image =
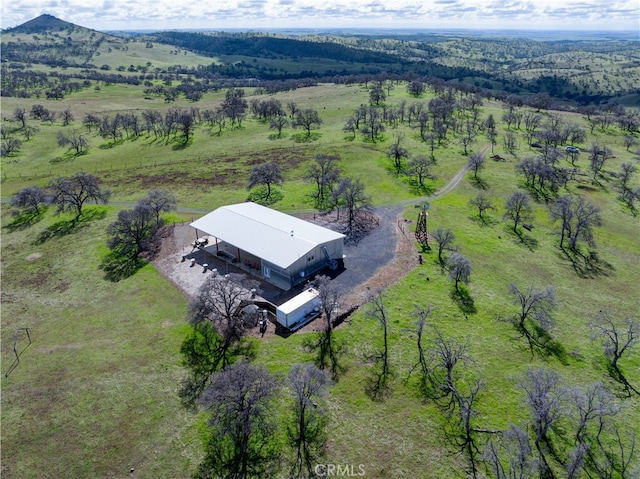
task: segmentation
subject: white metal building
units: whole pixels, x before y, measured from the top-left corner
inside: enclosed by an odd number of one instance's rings
[[[194,229],[211,237],[207,247],[208,251],[228,259],[261,278],[283,289],[287,290],[325,268],[342,266],[344,235],[284,213],[251,202],[222,206],[190,224]]]

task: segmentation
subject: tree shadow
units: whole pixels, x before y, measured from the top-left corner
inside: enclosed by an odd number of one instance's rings
[[[588,254],[583,254],[579,249],[569,249],[563,247],[561,255],[568,259],[576,273],[580,278],[591,279],[603,276],[610,276],[615,269],[613,265],[602,259],[599,255],[597,251],[593,250],[589,251]]]
[[[5,229],[9,232],[12,232],[21,230],[26,229],[36,224],[41,221],[47,208],[43,208],[37,213],[32,211],[19,213],[14,216],[13,220],[3,227]]]
[[[291,135],[291,138],[294,142],[299,143],[310,143],[316,141],[320,139],[322,135],[320,133],[316,133],[312,132],[311,134],[307,135],[306,131],[305,133],[300,133]]]
[[[192,139],[187,140],[189,141],[184,141],[183,139],[181,140],[176,140],[175,144],[170,148],[174,151],[179,151],[184,150],[189,147],[192,143]]]
[[[431,196],[436,190],[433,185],[429,185],[421,184],[415,180],[410,180],[409,183],[412,193],[421,196]],[[395,174],[395,169],[394,172]]]
[[[456,288],[452,288],[450,296],[451,298],[465,316],[471,314],[477,313],[477,309],[473,298],[470,294],[468,288],[461,284]]]
[[[481,216],[477,214],[476,215],[468,217],[470,221],[480,224],[481,227],[490,227],[495,225],[499,223],[499,221],[491,217],[489,217],[483,214],[482,216]]]
[[[390,395],[392,391],[390,386],[391,374],[389,371],[384,371],[382,364],[382,358],[378,356],[374,360],[374,364],[370,376],[366,379],[365,392],[372,401],[380,402]]]
[[[282,192],[278,189],[271,188],[270,195],[266,186],[261,186],[256,188],[255,188],[249,193],[248,198],[249,201],[260,204],[264,206],[268,206],[276,203],[281,200],[284,196]]]
[[[539,247],[539,241],[532,236],[524,233],[520,227],[515,231],[511,228],[507,228],[505,231],[514,237],[514,239],[517,238],[517,242],[527,247],[532,252]],[[524,228],[529,231],[533,230],[533,225],[525,225]]]
[[[112,282],[118,282],[132,276],[140,269],[148,263],[143,259],[137,256],[133,257],[125,257],[111,251],[103,260],[100,265],[99,268],[105,272],[104,280],[105,279]]]
[[[268,135],[268,139],[271,141],[275,141],[283,139],[286,139],[288,135],[287,134],[283,134],[273,133]]]
[[[314,363],[318,368],[323,370],[327,369],[331,374],[333,380],[337,381],[340,375],[346,371],[346,367],[341,362],[342,357],[346,351],[345,344],[334,337],[332,331],[323,331],[305,338],[303,342],[303,347],[306,351],[315,353]]]
[[[74,161],[76,157],[75,155],[62,155],[64,156],[59,156],[49,159],[49,163],[54,165],[64,163],[69,163]]]
[[[477,177],[471,177],[470,182],[474,187],[478,189],[485,190],[489,189],[489,185],[487,181],[481,178]]]
[[[89,225],[91,221],[103,219],[106,217],[107,212],[105,208],[94,208],[85,211],[79,218],[75,218],[68,220],[62,220],[53,224],[40,233],[36,239],[35,244],[41,244],[51,239],[66,236],[75,233],[80,230]]]

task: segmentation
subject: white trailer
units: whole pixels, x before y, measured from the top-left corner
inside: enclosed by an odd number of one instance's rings
[[[309,288],[276,308],[276,319],[279,324],[291,330],[299,328],[319,315],[321,303],[318,291],[312,288]]]

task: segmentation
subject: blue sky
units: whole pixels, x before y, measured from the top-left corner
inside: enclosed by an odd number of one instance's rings
[[[210,28],[214,29],[237,28],[243,29],[260,28],[426,28],[533,29],[612,31],[629,30],[638,31],[640,40],[640,0],[386,0],[129,0],[5,0],[0,7],[2,28],[14,27],[45,12],[72,23],[99,30]]]

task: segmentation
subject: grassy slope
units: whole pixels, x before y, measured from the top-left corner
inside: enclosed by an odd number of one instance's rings
[[[604,225],[595,231],[602,258],[613,266],[607,275],[580,279],[560,255],[545,208],[538,204],[532,235],[539,245],[531,251],[518,242],[499,220],[503,201],[516,186],[513,167],[517,157],[506,163],[489,162],[481,175],[489,184],[488,195],[498,207],[493,225],[483,227],[473,220],[467,201],[479,192],[466,179],[455,192],[431,204],[429,228],[451,227],[461,250],[474,265],[470,289],[478,312],[466,318],[450,298],[451,286],[436,264],[434,255],[387,292],[387,304],[392,315],[391,355],[396,376],[389,400],[375,404],[363,393],[368,370],[362,355],[380,337],[378,328],[360,312],[336,334],[349,344],[348,370],[332,391],[329,458],[338,463],[364,464],[370,477],[462,477],[464,459],[442,444],[442,414],[433,404],[423,404],[415,395],[415,384],[403,382],[415,360],[413,308],[430,304],[434,307],[433,321],[446,335],[468,340],[473,363],[469,370],[484,377],[487,387],[481,398],[479,423],[497,429],[526,420],[515,385],[519,374],[531,364],[557,368],[569,384],[607,380],[598,362],[599,348],[589,341],[585,323],[599,307],[612,307],[618,317],[636,313],[640,265],[636,219],[623,212],[612,192],[580,190],[603,209]],[[22,231],[2,230],[3,294],[3,373],[11,362],[12,331],[28,323],[35,342],[25,350],[19,367],[3,382],[3,471],[9,477],[39,477],[45,468],[53,476],[72,474],[77,477],[122,476],[133,466],[142,477],[186,477],[199,456],[195,419],[180,408],[175,393],[180,375],[178,350],[184,331],[185,300],[149,266],[121,284],[106,283],[97,267],[104,250],[104,229],[116,212],[109,210],[106,218],[97,218],[76,233],[39,243],[38,234],[58,219],[47,215],[41,223]],[[18,177],[49,170],[52,177],[82,169],[94,171],[114,190],[114,200],[135,200],[151,185],[174,189],[183,206],[211,207],[246,199],[245,180],[251,163],[269,158],[286,158],[284,196],[276,208],[308,209],[305,195],[308,188],[300,179],[304,161],[319,152],[341,154],[345,173],[362,176],[377,205],[414,197],[402,180],[389,174],[384,152],[389,142],[373,145],[344,140],[343,121],[368,95],[360,87],[324,86],[276,95],[284,104],[289,100],[318,109],[325,122],[318,141],[297,144],[290,129],[282,139],[273,140],[267,126],[246,120],[243,130],[210,136],[198,130],[194,143],[182,151],[141,139],[104,150],[102,139],[92,137],[90,154],[71,161],[50,161],[63,156],[61,149],[50,148],[61,125],[41,126],[41,132],[17,159],[17,163],[3,164],[3,197],[34,181]],[[505,293],[508,283],[556,286],[559,303],[554,334],[571,354],[567,365],[533,358],[509,328],[495,319],[512,311]],[[55,110],[70,104],[78,122],[85,112],[166,106],[160,101],[145,102],[138,91],[110,86],[98,94],[89,91],[48,107]],[[285,339],[273,336],[260,345],[258,360],[283,373],[292,362],[311,359],[302,349],[302,334]],[[455,144],[438,155],[435,186],[445,183],[466,161]],[[620,135],[599,138],[613,147],[618,157],[606,166],[611,172],[631,157],[623,151]],[[623,363],[631,381],[640,382],[638,353]],[[3,110],[12,111],[18,104],[28,108],[36,102],[3,98]],[[629,424],[640,424],[636,398],[625,412]],[[407,130],[407,146],[413,152],[426,150]],[[152,166],[167,158],[192,160],[184,165]],[[214,106],[220,96],[210,96],[198,107]],[[499,118],[497,105],[486,105],[483,110]],[[399,87],[390,99],[397,102],[404,95]],[[487,142],[480,137],[472,149],[480,150]],[[415,220],[416,211],[410,206],[406,218]],[[43,256],[31,262],[25,258],[37,252]],[[222,184],[207,180],[215,171]],[[525,148],[517,153],[521,158],[529,154]],[[3,209],[3,225],[10,221]],[[585,153],[579,166],[586,169]]]
[[[13,360],[13,335],[17,328],[29,327],[33,343],[28,346],[27,338],[21,335],[17,350],[23,350],[19,366],[2,380],[2,412],[3,476],[14,477],[124,477],[130,468],[142,469],[148,477],[180,475],[197,461],[192,417],[181,409],[175,392],[181,374],[178,353],[185,330],[183,317],[187,301],[148,265],[134,277],[116,284],[105,281],[97,267],[104,250],[104,228],[114,217],[116,211],[109,209],[105,218],[99,215],[70,236],[58,236],[41,243],[40,234],[61,218],[49,216],[26,231],[2,232],[3,277],[2,304],[2,357],[3,373],[7,372]]]

